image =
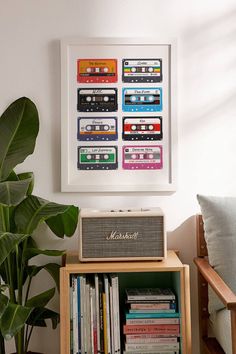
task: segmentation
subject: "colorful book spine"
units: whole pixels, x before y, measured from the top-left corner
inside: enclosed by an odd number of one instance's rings
[[[158,313],[149,313],[143,312],[145,313],[126,313],[126,319],[140,319],[147,318],[145,319],[152,318],[179,318],[180,314],[176,312],[174,313],[162,313],[164,312]]]
[[[77,320],[78,322],[78,353],[81,354],[81,301],[80,297],[81,293],[80,291],[81,283],[81,277],[79,276],[77,276],[77,300],[78,316]]]
[[[142,325],[146,324],[149,325],[154,324],[158,324],[162,325],[163,324],[167,324],[171,325],[174,324],[178,324],[180,323],[180,319],[178,318],[143,318],[139,319],[134,318],[136,319],[126,319],[126,324],[129,325]]]
[[[165,301],[167,302],[162,302],[144,303],[140,303],[134,302],[136,303],[130,303],[130,308],[136,310],[149,310],[151,309],[162,310],[166,309],[165,310],[171,309],[176,310],[176,302],[174,301]]]
[[[152,350],[154,351],[148,350],[150,351],[144,350],[146,351],[123,351],[123,354],[179,354],[179,350],[177,351],[166,351],[160,350],[162,351]]]
[[[168,343],[177,343],[178,341],[178,337],[175,336],[171,337],[158,337],[154,335],[146,335],[148,337],[145,337],[145,335],[127,335],[126,336],[126,343],[130,343],[128,344],[134,343],[138,344],[139,343],[159,343],[163,344]]]
[[[104,353],[107,354],[108,354],[108,346],[107,329],[107,319],[106,302],[106,297],[105,293],[102,294],[103,304],[103,313],[104,329]]]
[[[166,314],[171,314],[176,313],[175,309],[129,309],[129,313],[136,314],[141,314],[139,313],[143,314],[146,313],[144,314],[153,313],[151,314],[157,313],[158,315],[158,313],[163,315]]]
[[[162,334],[156,333],[152,334],[148,333],[143,333],[141,334],[127,334],[125,337],[127,341],[137,340],[144,341],[147,339],[152,341],[156,339],[163,340],[165,340],[174,339],[174,341],[177,341],[178,336],[177,336],[174,334]]]
[[[78,354],[78,313],[77,288],[77,276],[73,275],[72,278],[72,289],[73,307],[73,354]]]
[[[99,320],[100,326],[100,354],[105,354],[104,347],[104,312],[103,301],[104,285],[100,275],[98,275],[98,279],[99,295],[99,316],[100,322]]]
[[[124,334],[136,334],[134,333],[140,334],[144,333],[151,334],[157,333],[158,334],[172,334],[179,335],[180,333],[180,328],[179,324],[166,324],[146,325],[127,325],[127,324],[123,326],[123,330]]]
[[[175,300],[175,295],[172,291],[171,289],[167,288],[161,289],[163,288],[133,288],[131,289],[126,289],[127,299],[129,301],[139,301],[137,300],[145,301],[166,300]]]
[[[95,293],[95,302],[96,318],[96,322],[97,340],[97,353],[101,354],[101,346],[100,329],[100,321],[99,304],[99,287],[98,274],[96,274],[94,275]]]
[[[148,351],[153,350],[162,351],[175,350],[175,351],[179,350],[179,343],[175,343],[167,344],[168,343],[163,344],[157,343],[131,344],[126,343],[125,346],[125,350],[128,351]]]

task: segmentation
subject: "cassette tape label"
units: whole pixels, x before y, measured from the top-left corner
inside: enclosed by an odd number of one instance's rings
[[[78,89],[77,105],[77,109],[78,111],[87,112],[106,112],[117,111],[118,107],[117,102],[117,90],[116,88],[94,89],[88,89],[80,88],[82,89]]]
[[[124,117],[123,120],[123,135],[122,133],[123,140],[161,140],[163,136],[162,131],[162,117]]]
[[[146,82],[161,82],[162,80],[162,60],[160,59],[123,59],[122,64],[122,78],[123,82],[135,82],[139,83]]]
[[[117,147],[115,146],[84,146],[82,147],[78,147],[78,169],[83,170],[114,170],[118,168],[117,153]]]
[[[77,62],[77,82],[82,83],[112,83],[117,82],[117,59],[78,59]]]
[[[108,141],[117,140],[118,136],[117,127],[117,118],[115,117],[109,117],[111,118],[105,117],[80,117],[82,118],[78,118],[78,130],[77,139],[81,141]]]
[[[123,164],[122,162],[123,169],[130,170],[136,169],[145,170],[158,169],[162,169],[163,165],[162,152],[162,146],[156,145],[152,145],[154,146],[124,146],[123,149]]]
[[[124,112],[146,112],[161,111],[162,109],[162,89],[160,88],[124,88],[123,91],[123,103],[122,107]]]

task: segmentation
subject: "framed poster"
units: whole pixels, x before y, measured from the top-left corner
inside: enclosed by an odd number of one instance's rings
[[[74,38],[61,41],[61,155],[61,190],[67,192],[166,192],[175,191],[176,183],[177,136],[176,105],[176,46],[173,41],[153,39],[143,39]]]

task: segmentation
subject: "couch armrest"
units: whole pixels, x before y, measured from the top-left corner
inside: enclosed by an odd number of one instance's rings
[[[231,310],[232,309],[236,310],[236,296],[228,286],[222,279],[216,271],[212,268],[207,259],[206,259],[198,257],[194,259],[195,264],[197,265],[198,269],[204,278],[214,291],[221,300],[227,309]]]

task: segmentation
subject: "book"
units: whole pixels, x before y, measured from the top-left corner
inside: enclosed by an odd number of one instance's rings
[[[99,314],[100,332],[100,354],[104,354],[104,316],[103,299],[103,293],[105,293],[104,289],[104,285],[102,280],[101,275],[98,275],[98,279],[99,295]]]
[[[164,339],[174,338],[177,342],[178,336],[175,334],[169,334],[149,333],[140,333],[138,334],[126,334],[125,338],[126,340],[127,341],[140,339],[142,342],[142,340],[145,341],[145,339],[150,339],[151,341],[155,339],[166,340]]]
[[[77,304],[78,316],[77,320],[78,326],[78,354],[81,354],[81,305],[80,292],[81,280],[81,276],[77,276]]]
[[[126,313],[125,315],[126,319],[138,319],[147,318],[145,319],[152,318],[178,318],[180,317],[179,313],[175,312],[176,313],[162,313],[164,312],[158,313],[148,312],[144,312],[142,313]]]
[[[70,353],[73,353],[73,293],[72,282],[72,278],[71,276],[70,283]]]
[[[95,293],[95,303],[96,317],[96,321],[97,339],[97,352],[100,354],[101,352],[101,345],[100,328],[100,313],[99,306],[100,308],[99,301],[99,283],[98,274],[94,274]]]
[[[178,341],[178,340],[177,336],[169,337],[161,337],[154,335],[144,335],[140,334],[142,335],[126,335],[126,343],[137,343],[135,344],[142,343],[163,343],[161,344],[168,343],[177,343]]]
[[[155,324],[167,324],[171,325],[174,324],[178,324],[180,323],[180,319],[178,318],[132,318],[130,319],[126,319],[126,324],[129,325],[141,325],[148,324],[146,325]]]
[[[174,309],[129,309],[128,313],[133,314],[140,314],[138,313],[145,314],[149,314],[147,313],[156,314],[154,313],[159,314],[164,314],[162,315],[168,314],[172,314],[176,312],[176,310]]]
[[[86,328],[85,323],[85,291],[86,277],[83,275],[81,275],[80,280],[80,314],[81,332],[81,352],[82,354],[86,354],[87,352],[85,349]]]
[[[108,346],[107,329],[107,319],[106,302],[106,298],[105,291],[102,295],[103,303],[103,315],[104,331],[104,353],[107,354],[108,354]]]
[[[167,300],[164,302],[160,300],[160,302],[147,302],[147,301],[139,303],[135,302],[131,302],[129,305],[131,310],[144,310],[153,309],[166,310],[171,309],[176,310],[176,302],[172,300]]]
[[[113,289],[111,285],[109,283],[109,288],[110,306],[110,323],[111,341],[111,354],[115,354],[115,336],[114,319],[114,311],[113,294]]]
[[[106,303],[105,301],[106,307],[106,321],[107,327],[106,325],[107,335],[107,344],[108,354],[111,354],[111,331],[110,314],[110,302],[109,287],[110,287],[107,274],[103,274],[104,282],[105,295]]]
[[[154,350],[152,351],[148,350],[150,351],[143,351],[137,350],[139,351],[123,351],[123,354],[179,354],[179,350],[177,351],[168,351],[170,350],[165,351],[161,350],[161,351]]]
[[[86,349],[87,354],[91,353],[91,322],[90,303],[90,285],[88,280],[86,277],[85,292],[85,309],[86,307],[85,314],[85,319],[86,335],[85,339]]]
[[[175,300],[175,295],[171,289],[169,288],[127,288],[126,291],[127,299],[128,301],[133,300],[137,301],[142,300],[147,300],[151,301],[160,300]]]
[[[125,346],[125,350],[128,351],[138,350],[139,351],[145,351],[156,350],[160,351],[165,350],[175,350],[175,351],[179,350],[179,344],[178,342],[176,343],[143,343],[145,344],[140,343],[136,344],[137,343],[130,343],[132,344],[126,343]]]
[[[174,334],[179,336],[180,334],[180,328],[179,324],[156,324],[144,325],[146,324],[140,325],[130,325],[126,324],[124,325],[123,326],[123,333],[126,334],[136,334],[134,333],[140,334],[144,333],[151,334],[157,333],[158,334]]]
[[[115,274],[110,274],[110,278],[112,291],[113,314],[114,335],[115,353],[120,353],[121,349],[120,338],[120,322],[119,303],[119,291],[118,276]]]
[[[77,286],[77,276],[73,275],[72,275],[72,295],[73,319],[73,337],[72,335],[73,341],[73,354],[78,354],[78,305]]]

